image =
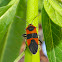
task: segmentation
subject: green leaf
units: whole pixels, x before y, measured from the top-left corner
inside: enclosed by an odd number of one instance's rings
[[[48,16],[45,10],[44,9],[43,7],[42,12],[42,24],[44,36],[44,39],[46,43],[47,53],[48,54],[49,62],[61,62],[62,60],[62,28],[61,27],[57,25],[53,22],[51,20]],[[45,17],[45,18],[44,19],[44,17]]]
[[[4,12],[3,11],[1,17],[0,17],[0,62],[13,62],[15,59],[19,55],[20,48],[22,41],[23,40],[22,35],[26,31],[24,29],[25,28],[25,21],[21,20],[17,18],[14,18],[14,16],[19,16],[25,18],[25,13],[27,12],[25,10],[26,7],[24,9],[21,8],[21,4],[25,5],[25,0],[23,4],[22,1],[19,2],[19,0],[17,0],[15,1],[15,0],[13,0],[7,6],[0,7],[1,8],[5,9]],[[16,13],[16,10],[17,10],[17,14],[15,14]],[[18,9],[17,9],[17,5],[18,5]],[[18,2],[19,2],[19,5],[18,5]],[[21,9],[23,9],[21,10]],[[13,21],[13,20],[15,20]],[[2,10],[2,9],[1,9]],[[14,18],[14,19],[13,19]],[[22,26],[23,26],[23,27]]]
[[[14,4],[15,0],[11,0],[8,4],[8,5],[0,7],[0,18],[12,5]],[[5,1],[4,2],[5,4]]]
[[[18,5],[18,8],[17,9],[15,9],[15,11],[12,10],[16,7],[13,7],[11,12],[13,11],[14,12],[16,11],[16,14],[13,15],[16,17],[13,19],[12,16],[10,17],[10,15],[7,14],[8,16],[7,17],[9,19],[8,21],[10,21],[11,20],[12,22],[10,23],[10,25],[8,25],[8,27],[7,27],[6,32],[5,32],[6,34],[3,35],[3,38],[0,44],[0,53],[1,55],[0,55],[0,62],[13,62],[18,56],[20,51],[20,47],[21,47],[22,41],[23,41],[22,34],[26,31],[24,29],[25,28],[25,21],[22,20],[17,18],[16,16],[18,16],[21,17],[25,19],[25,14],[26,14],[26,6],[25,5],[26,4],[26,1],[24,0],[22,4],[22,1],[19,2],[19,0],[17,0],[15,1],[15,0],[12,0],[13,2],[10,2],[8,5],[11,5],[12,3],[13,5],[11,7],[14,5],[17,6]],[[25,8],[21,7],[24,6]],[[19,2],[19,5],[18,5],[18,2]],[[8,14],[10,11],[8,11]],[[13,14],[13,13],[10,13]],[[9,17],[10,17],[10,20]],[[13,3],[14,2],[14,4]],[[17,2],[15,3],[15,2]],[[16,4],[17,3],[17,4]],[[8,9],[9,10],[9,9]],[[17,11],[16,10],[17,10]],[[3,14],[4,15],[4,14]],[[12,20],[13,20],[13,21]],[[4,30],[3,31],[4,31]]]
[[[16,1],[9,9],[7,8],[8,9],[0,18],[0,43],[5,33],[8,28],[8,25],[13,21],[14,15],[15,15],[18,2],[18,0],[16,0]]]
[[[0,62],[2,61],[3,53],[4,51],[3,50],[5,47],[4,45],[5,45],[5,42],[4,41],[5,41],[5,37],[4,36],[7,31],[7,29],[8,29],[9,25],[12,21],[16,12],[17,5],[18,3],[17,3],[18,1],[14,2],[14,4],[11,7],[10,6],[0,7],[0,9],[2,12],[0,12],[1,14],[0,16],[2,16],[0,17]],[[9,7],[10,7],[10,8]],[[6,10],[7,10],[7,11]]]
[[[44,7],[47,13],[53,22],[58,25],[62,27],[62,2],[60,2],[56,0],[44,0]]]
[[[0,7],[0,17],[10,8],[10,4],[9,6]]]
[[[7,5],[11,0],[0,0],[0,7]]]
[[[48,0],[51,5],[54,9],[55,10],[62,16],[62,3],[58,2],[60,1],[54,0]]]

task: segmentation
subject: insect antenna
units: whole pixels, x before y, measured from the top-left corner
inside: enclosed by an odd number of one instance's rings
[[[29,24],[27,21],[18,16],[15,16],[18,18],[28,23]]]
[[[40,15],[38,15],[35,17],[34,18],[31,23],[32,25],[33,20],[38,16]]]

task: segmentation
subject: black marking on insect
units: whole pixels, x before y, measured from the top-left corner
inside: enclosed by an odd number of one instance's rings
[[[29,48],[31,52],[31,53],[36,54],[37,50],[38,50],[38,46],[35,40],[33,39],[32,38],[30,45],[29,44]]]
[[[34,27],[33,26],[29,26],[27,29],[30,31],[33,31],[34,29]]]

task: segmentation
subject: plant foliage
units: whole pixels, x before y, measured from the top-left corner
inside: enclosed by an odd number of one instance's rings
[[[23,19],[28,21],[26,22],[31,23],[35,26],[38,27],[38,18],[36,18],[33,22],[33,24],[32,22],[33,18],[37,16],[38,14],[38,0],[34,0],[33,1],[31,0],[28,1],[27,5],[26,4],[27,1],[25,0],[0,0],[0,62],[13,62],[17,57],[17,60],[21,58],[23,56],[24,52],[23,53],[23,54],[19,56],[20,49],[23,39],[22,34],[25,33],[25,30],[24,30],[27,26],[28,25],[25,21],[21,20]],[[43,29],[44,39],[46,43],[46,47],[48,56],[49,62],[61,62],[62,60],[62,1],[60,0],[39,0],[39,11],[41,11],[42,15],[41,14],[42,18],[42,25]],[[37,62],[35,61],[39,62],[38,61],[40,62],[39,57],[39,50],[38,53],[35,55],[33,55],[27,52],[29,52],[28,48],[25,53],[25,62],[30,60],[32,62]],[[27,14],[26,11],[26,6],[27,6]],[[29,55],[30,56],[29,60],[28,59]],[[19,17],[21,18],[17,18],[17,16]],[[33,3],[35,1],[34,5]],[[38,28],[37,31],[38,33]],[[37,57],[37,61],[36,59]],[[26,18],[27,16],[27,19]]]
[[[26,6],[25,3],[27,3],[23,0],[23,2],[22,4],[22,1],[16,0],[10,0],[12,1],[9,0],[9,3],[5,4],[7,5],[3,4],[6,2],[2,2],[4,3],[0,5],[3,7],[0,7],[0,62],[13,62],[19,54],[21,45],[22,43],[22,39],[23,41],[22,35],[25,31],[24,32],[25,26],[25,22],[20,19],[17,18],[16,16],[17,16],[21,17],[25,19],[25,15],[26,11],[25,10]],[[25,8],[22,7],[22,5],[24,5]]]

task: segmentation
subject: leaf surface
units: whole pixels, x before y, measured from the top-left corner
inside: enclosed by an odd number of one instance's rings
[[[21,20],[15,17],[18,16],[23,17],[25,20],[25,8],[24,9],[20,7],[24,5],[25,6],[25,0],[23,2],[23,4],[21,0],[19,3],[19,0],[12,0],[5,6],[0,7],[1,11],[0,9],[1,13],[0,11],[0,62],[13,62],[19,54],[22,41],[23,40],[22,35],[25,31],[24,29],[25,27],[25,21]]]
[[[44,39],[46,43],[46,47],[48,56],[49,62],[61,62],[62,60],[62,28],[53,22],[51,20],[48,16],[45,10],[44,9],[43,7],[42,12],[42,24],[44,36]],[[45,17],[45,18],[44,19],[44,17]]]
[[[48,15],[53,22],[61,27],[62,27],[62,2],[60,2],[57,0],[44,0],[44,7]]]

